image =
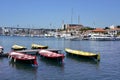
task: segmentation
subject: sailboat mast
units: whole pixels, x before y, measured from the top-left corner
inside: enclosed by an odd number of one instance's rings
[[[73,9],[72,7],[71,16],[71,25],[73,22]]]
[[[80,16],[78,16],[78,24],[80,24]]]

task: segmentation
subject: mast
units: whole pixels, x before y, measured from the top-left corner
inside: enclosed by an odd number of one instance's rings
[[[72,7],[71,16],[71,25],[73,22],[73,9]]]
[[[80,24],[80,16],[78,16],[78,24]]]

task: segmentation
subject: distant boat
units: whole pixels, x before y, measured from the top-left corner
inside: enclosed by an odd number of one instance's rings
[[[48,47],[49,46],[45,46],[36,44],[33,44],[31,45],[32,49],[47,49]]]
[[[53,52],[46,50],[40,50],[39,53],[41,57],[44,57],[51,60],[62,61],[63,61],[64,57],[65,57],[64,54],[60,54],[60,53]]]
[[[66,36],[65,39],[70,40],[79,40],[81,39],[77,36]]]
[[[100,61],[100,54],[90,53],[92,52],[86,52],[78,50],[74,50],[67,48],[65,48],[66,53],[79,56],[89,58],[93,58],[97,60],[98,61]]]
[[[120,38],[118,37],[112,36],[114,35],[104,34],[90,34],[89,36],[89,40],[104,41],[109,41],[120,40]]]
[[[28,49],[26,47],[18,45],[13,45],[11,49],[14,50],[23,50]]]
[[[4,50],[2,46],[0,46],[0,54],[3,54],[3,50]]]
[[[14,61],[15,62],[20,62],[32,64],[37,65],[37,63],[36,56],[34,56],[30,55],[17,52],[10,52],[8,55],[9,59]]]

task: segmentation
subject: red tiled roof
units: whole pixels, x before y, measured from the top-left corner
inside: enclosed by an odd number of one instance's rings
[[[105,32],[107,31],[101,28],[97,28],[94,30],[91,31],[94,32]]]

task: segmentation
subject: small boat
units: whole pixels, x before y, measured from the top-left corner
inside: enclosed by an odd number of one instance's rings
[[[49,46],[45,46],[36,44],[33,44],[31,45],[32,49],[47,49],[48,47]]]
[[[97,60],[98,61],[100,61],[100,54],[90,53],[92,52],[86,52],[78,50],[74,50],[67,48],[65,48],[65,52],[69,54],[75,55],[83,57],[93,58]]]
[[[4,50],[2,46],[0,46],[0,54],[3,54],[3,50]]]
[[[39,65],[37,63],[36,56],[34,56],[22,53],[16,52],[10,52],[8,55],[8,57],[9,59],[14,61],[15,62],[20,62],[27,63],[35,65]]]
[[[120,40],[120,39],[119,39],[116,37],[112,35],[106,34],[99,34],[95,33],[97,34],[90,34],[88,35],[89,37],[88,36],[89,40],[92,40],[95,41],[93,40],[98,41],[111,41]]]
[[[50,51],[46,50],[39,50],[39,55],[42,57],[44,57],[48,59],[59,61],[63,61],[64,57],[65,57],[64,54],[62,54]]]
[[[26,47],[18,45],[13,45],[12,48],[12,50],[23,50],[28,49]]]

